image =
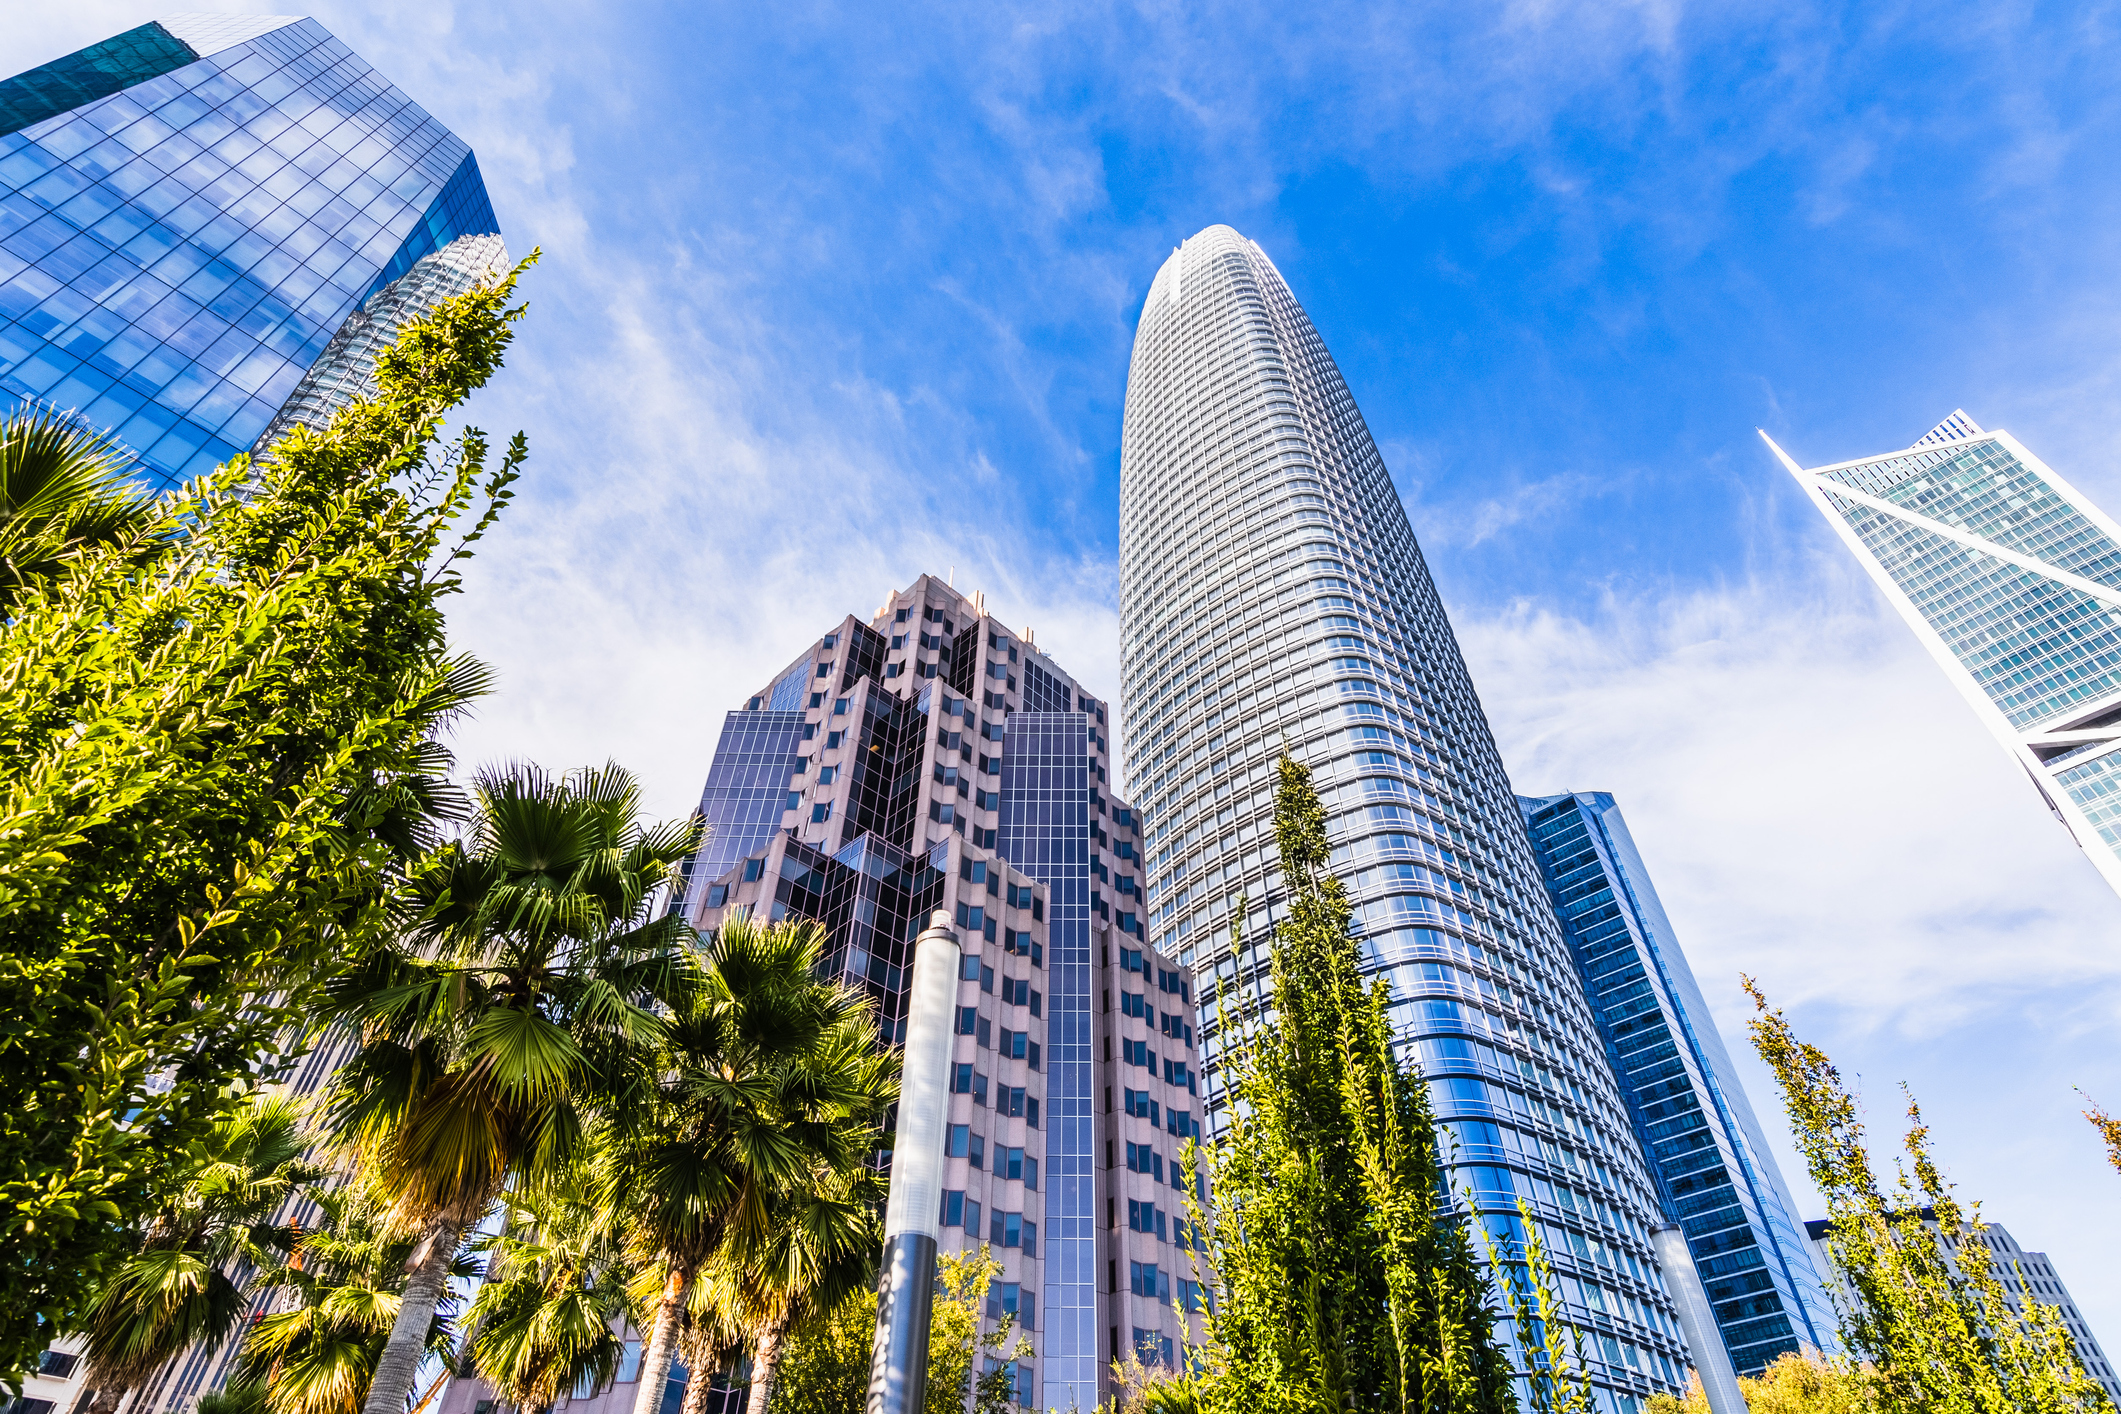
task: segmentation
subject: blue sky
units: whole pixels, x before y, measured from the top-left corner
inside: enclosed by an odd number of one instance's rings
[[[504,685],[458,742],[467,760],[625,761],[669,814],[695,799],[721,716],[826,624],[923,571],[952,569],[1100,691],[1117,692],[1117,453],[1127,357],[1140,299],[1167,250],[1207,223],[1230,222],[1267,248],[1333,349],[1400,485],[1521,790],[1610,789],[1619,796],[1713,1005],[1739,1047],[1737,972],[1751,971],[1864,1086],[1876,1128],[1894,1133],[1902,1079],[1928,1104],[1950,1174],[2029,1247],[2051,1249],[2102,1339],[2121,1341],[2121,1186],[2074,1110],[2073,1084],[2121,1105],[2115,900],[1753,436],[1763,425],[1807,465],[1904,446],[1955,407],[2015,434],[2110,510],[2121,509],[2117,13],[2112,5],[1548,3],[1424,6],[612,6],[336,0],[311,12],[475,145],[512,247],[545,249],[512,368],[474,410],[490,431],[528,430],[535,459],[516,512],[486,547],[456,621]],[[12,73],[159,13],[132,0],[77,0],[10,17],[0,67]]]

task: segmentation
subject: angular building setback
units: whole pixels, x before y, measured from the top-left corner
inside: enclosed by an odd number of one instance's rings
[[[401,279],[428,293],[449,285],[474,258],[490,268],[499,242],[414,269],[468,236],[498,237],[498,225],[471,149],[311,19],[179,14],[149,23],[0,83],[0,393],[70,412],[116,437],[156,489],[200,474],[256,444],[351,317]],[[337,375],[302,403],[310,420],[361,381],[344,375],[363,350],[340,346]],[[401,323],[409,304],[386,300]]]
[[[844,618],[725,721],[700,808],[712,831],[689,868],[679,908],[704,932],[733,916],[816,919],[832,932],[831,970],[870,992],[890,1040],[903,1042],[911,943],[936,908],[951,914],[963,949],[943,1224],[944,1251],[990,1245],[1004,1265],[988,1314],[1015,1313],[1036,1352],[1015,1379],[1019,1401],[1037,1409],[1095,1408],[1113,1394],[1109,1364],[1132,1353],[1174,1369],[1186,1340],[1172,1303],[1200,1309],[1179,1149],[1202,1130],[1192,976],[1171,956],[1145,944],[1140,916],[1141,820],[1110,789],[1109,710],[1022,634],[996,622],[982,600],[926,575],[867,618]]]
[[[1631,1412],[1650,1393],[1682,1387],[1689,1358],[1648,1239],[1662,1206],[1487,723],[1399,498],[1335,363],[1278,271],[1254,243],[1220,225],[1188,239],[1157,272],[1141,315],[1128,382],[1122,449],[1123,704],[1129,744],[1129,789],[1147,821],[1149,941],[1194,970],[1210,998],[1243,1010],[1268,1003],[1268,928],[1282,901],[1270,811],[1273,762],[1286,747],[1312,768],[1328,815],[1333,860],[1358,909],[1366,970],[1392,982],[1398,1030],[1427,1075],[1438,1114],[1457,1142],[1452,1187],[1469,1190],[1491,1231],[1511,1231],[1520,1197],[1532,1206],[1556,1253],[1572,1316],[1588,1334],[1603,1407]],[[1211,1124],[1220,1103],[1212,1004],[1201,1025]],[[1254,909],[1233,952],[1231,907],[1242,890]]]
[[[2109,885],[2121,893],[2121,527],[2006,432],[1987,432],[1958,410],[1911,448],[1804,471],[1764,431],[1760,434],[1852,551],[1989,730],[2018,763]]]
[[[1651,880],[1611,794],[1584,792],[1520,800],[1551,896],[1580,970],[1667,1217],[1683,1230],[1732,1364],[1740,1374],[1755,1374],[1780,1355],[1805,1348],[1836,1349],[1835,1322],[1782,1176]]]

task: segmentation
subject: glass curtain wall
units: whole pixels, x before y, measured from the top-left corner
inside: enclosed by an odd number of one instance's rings
[[[1393,982],[1396,1023],[1428,1074],[1439,1114],[1458,1141],[1452,1186],[1473,1189],[1480,1220],[1507,1243],[1519,1238],[1518,1198],[1530,1202],[1558,1256],[1572,1313],[1592,1335],[1594,1376],[1606,1408],[1630,1414],[1647,1395],[1683,1380],[1685,1349],[1647,1244],[1658,1200],[1481,708],[1395,488],[1332,357],[1280,274],[1255,243],[1220,225],[1188,239],[1160,269],[1145,299],[1130,367],[1122,448],[1122,666],[1130,793],[1148,823],[1147,937],[1199,976],[1208,1126],[1222,1117],[1216,1003],[1246,1012],[1268,1004],[1268,931],[1282,904],[1271,821],[1273,761],[1286,748],[1312,767],[1328,817],[1334,864],[1356,901],[1366,970]],[[1232,947],[1232,905],[1242,890],[1253,907]]]

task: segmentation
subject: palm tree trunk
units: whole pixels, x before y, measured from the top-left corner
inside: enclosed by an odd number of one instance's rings
[[[776,1385],[779,1364],[789,1321],[787,1316],[778,1316],[770,1319],[759,1328],[756,1336],[750,1392],[745,1414],[767,1414]]]
[[[447,1289],[448,1274],[462,1237],[463,1224],[449,1216],[436,1216],[406,1265],[407,1281],[390,1335],[378,1362],[364,1406],[363,1414],[403,1414],[424,1354],[434,1315]]]
[[[657,1414],[676,1347],[678,1330],[691,1274],[689,1269],[673,1266],[656,1309],[641,1367],[633,1414]],[[364,1414],[382,1414],[378,1411],[364,1411]]]

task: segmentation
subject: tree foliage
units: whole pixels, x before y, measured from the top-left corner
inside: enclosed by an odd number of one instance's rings
[[[309,1227],[295,1231],[286,1260],[259,1273],[258,1286],[275,1290],[274,1310],[258,1319],[245,1340],[228,1393],[236,1404],[225,1414],[358,1414],[398,1311],[406,1277],[405,1265],[416,1244],[413,1235],[392,1232],[384,1220],[391,1202],[371,1181],[357,1175],[345,1183],[318,1186],[309,1193],[317,1214]],[[448,1355],[453,1347],[453,1303],[445,1301],[431,1322],[424,1347],[429,1354]],[[458,1253],[449,1274],[462,1281],[479,1273],[468,1253]],[[199,1410],[212,1414],[202,1397]]]
[[[829,934],[817,923],[793,920],[770,924],[747,919],[727,921],[697,949],[698,982],[671,1013],[650,1086],[614,1123],[604,1177],[609,1203],[621,1214],[642,1280],[635,1293],[645,1309],[647,1338],[636,1414],[652,1414],[689,1307],[697,1305],[694,1369],[708,1365],[708,1347],[754,1343],[765,1326],[801,1310],[780,1307],[772,1267],[800,1280],[810,1256],[842,1244],[843,1237],[812,1245],[779,1218],[808,1218],[824,1229],[846,1226],[853,1178],[877,1148],[880,1117],[897,1096],[898,1052],[877,1046],[874,1012],[862,993],[822,976]],[[719,1305],[694,1286],[720,1256]],[[814,1189],[810,1206],[789,1199]]]
[[[342,1149],[392,1196],[391,1224],[420,1236],[403,1300],[364,1406],[372,1414],[401,1414],[453,1251],[509,1184],[525,1194],[561,1180],[588,1156],[587,1138],[598,1119],[640,1104],[672,1012],[681,1009],[697,980],[683,920],[652,908],[661,888],[700,840],[697,820],[649,826],[638,820],[639,782],[614,764],[553,777],[519,764],[478,776],[475,828],[426,856],[407,887],[414,915],[330,982],[323,1018],[358,1027],[363,1045],[334,1078],[332,1115]]]
[[[1787,1352],[1767,1367],[1759,1377],[1739,1376],[1739,1387],[1752,1414],[1863,1414],[1868,1408],[1864,1371],[1851,1361]],[[1648,1402],[1648,1414],[1711,1414],[1705,1392],[1697,1376],[1683,1398],[1665,1394],[1653,1395]]]
[[[932,1304],[932,1319],[923,1414],[965,1414],[967,1395],[972,1395],[971,1414],[1011,1414],[1016,1406],[1008,1364],[1029,1356],[1029,1343],[1015,1332],[1013,1315],[1005,1315],[991,1331],[981,1334],[981,1317],[990,1282],[1003,1270],[983,1245],[978,1251],[941,1254]],[[790,1334],[773,1402],[774,1414],[861,1414],[865,1408],[877,1316],[877,1294],[873,1288],[859,1291],[836,1306],[815,1313]]]
[[[1509,1364],[1493,1333],[1495,1316],[1462,1212],[1449,1201],[1425,1084],[1395,1053],[1388,1021],[1389,989],[1382,979],[1365,991],[1358,974],[1351,910],[1343,885],[1331,872],[1322,810],[1306,769],[1286,755],[1279,764],[1275,819],[1288,905],[1272,944],[1274,1019],[1241,1026],[1222,1016],[1231,1118],[1227,1135],[1210,1149],[1187,1146],[1188,1172],[1209,1172],[1218,1216],[1211,1225],[1197,1196],[1191,1200],[1192,1227],[1210,1237],[1204,1264],[1221,1296],[1196,1356],[1206,1367],[1189,1392],[1201,1408],[1219,1414],[1251,1414],[1261,1408],[1336,1414],[1349,1410],[1502,1412],[1513,1405]]]
[[[1859,1384],[1866,1414],[2060,1414],[2111,1408],[2101,1386],[2083,1369],[2059,1309],[2027,1300],[2021,1312],[2008,1299],[1977,1211],[1963,1212],[1934,1160],[1920,1110],[1910,1095],[1904,1153],[1891,1190],[1882,1188],[1872,1165],[1855,1101],[1824,1052],[1798,1039],[1785,1016],[1747,979],[1758,1013],[1750,1025],[1756,1048],[1775,1074],[1812,1180],[1827,1201],[1830,1255],[1856,1296],[1852,1302],[1836,1297],[1842,1344],[1865,1367]]]
[[[296,430],[256,467],[242,457],[94,536],[65,535],[61,554],[19,557],[0,635],[0,1013],[9,1019],[0,1036],[0,1377],[20,1376],[45,1345],[49,1327],[79,1328],[92,1295],[137,1244],[143,1218],[207,1158],[202,1147],[254,1073],[275,1063],[285,1023],[306,1011],[335,960],[384,927],[384,884],[418,841],[416,822],[438,799],[437,726],[485,683],[482,673],[449,652],[442,610],[464,556],[505,502],[525,452],[519,435],[497,467],[476,428],[442,443],[443,419],[498,368],[516,318],[513,277],[440,304],[379,358],[377,398],[345,408],[322,434]],[[483,498],[485,510],[452,547],[453,526]]]

